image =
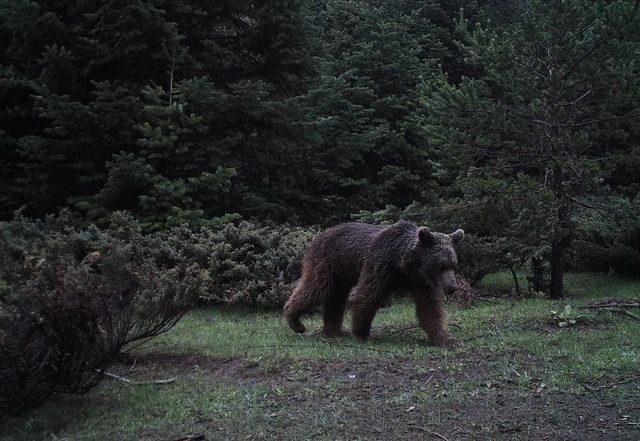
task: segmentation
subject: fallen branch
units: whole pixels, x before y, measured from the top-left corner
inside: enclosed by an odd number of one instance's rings
[[[599,309],[622,314],[632,318],[636,320],[640,320],[640,316],[638,316],[623,308],[619,307],[614,307],[594,306],[590,307],[588,306],[585,308],[594,309]]]
[[[413,326],[409,326],[395,329],[391,327],[387,329],[392,332],[385,333],[381,334],[385,336],[390,336],[396,334],[401,334],[407,331],[415,330],[420,328],[419,325],[411,325]],[[383,329],[379,330],[384,332]]]
[[[410,425],[407,427],[418,429],[428,434],[441,439],[445,441],[450,441],[446,437],[436,432],[431,431],[423,427],[414,425]]]
[[[198,441],[205,440],[205,435],[203,434],[192,434],[194,435],[189,435],[185,437],[174,440],[175,441]]]
[[[626,310],[630,308],[640,308],[640,300],[631,298],[612,298],[590,303],[584,306],[583,308],[593,310],[603,310],[618,313],[640,321],[640,316]]]
[[[620,313],[627,316],[631,317],[637,320],[640,320],[640,316],[638,316],[632,313],[631,312],[621,308],[608,308],[607,310]]]
[[[583,387],[587,390],[592,391],[596,391],[608,388],[619,385],[625,384],[630,382],[637,378],[635,377],[631,377],[626,379],[615,382],[602,385],[598,386],[591,386],[588,384],[583,384]]]
[[[592,302],[585,306],[585,308],[592,309],[598,309],[610,307],[629,308],[640,308],[640,299],[628,298],[611,298],[593,302]]]
[[[96,371],[108,377],[133,385],[143,385],[154,384],[159,385],[168,384],[172,383],[176,381],[175,377],[167,379],[158,380],[140,381],[131,380],[127,378],[111,373],[105,371],[97,370]]]

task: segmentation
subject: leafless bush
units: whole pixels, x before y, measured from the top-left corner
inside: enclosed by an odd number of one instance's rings
[[[148,238],[141,234],[133,221],[123,218],[112,231],[48,230],[43,224],[36,230],[40,232],[29,239],[23,235],[34,233],[32,224],[23,220],[24,225],[0,225],[0,278],[7,282],[0,299],[0,413],[15,412],[37,405],[54,393],[84,393],[101,381],[103,372],[118,353],[136,343],[164,332],[174,326],[201,292],[202,276],[197,267],[190,267],[180,262],[159,262],[154,256],[158,254],[157,244],[150,245]]]

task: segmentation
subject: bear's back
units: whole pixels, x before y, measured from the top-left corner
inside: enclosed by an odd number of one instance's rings
[[[383,231],[389,227],[384,225],[375,225],[363,223],[349,222],[332,227],[317,235],[313,242],[320,248],[328,252],[337,253],[365,252],[379,235]]]
[[[365,258],[377,253],[381,243],[388,242],[384,239],[376,241],[382,234],[395,238],[407,234],[412,237],[411,231],[417,227],[411,223],[402,221],[392,225],[377,225],[354,222],[345,223],[329,228],[315,237],[307,253],[307,258],[312,262],[325,264],[330,267],[332,275],[350,285],[354,284],[358,278]]]

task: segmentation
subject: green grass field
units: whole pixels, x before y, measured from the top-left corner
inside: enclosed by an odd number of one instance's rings
[[[450,351],[429,346],[415,324],[412,303],[398,298],[375,318],[372,339],[363,345],[350,338],[329,341],[314,332],[320,329],[319,317],[308,318],[309,335],[297,336],[286,327],[278,313],[221,308],[199,309],[188,314],[174,329],[136,349],[133,356],[112,367],[111,372],[136,381],[175,378],[172,383],[135,385],[108,378],[98,388],[83,396],[58,396],[37,410],[0,422],[0,439],[175,440],[199,433],[207,439],[556,439],[640,439],[640,321],[624,314],[580,308],[597,298],[640,298],[640,282],[576,273],[567,277],[568,298],[561,302],[537,299],[479,301],[469,308],[449,307],[452,333],[465,342],[462,348]],[[491,292],[507,291],[511,284],[507,275],[499,274],[485,280],[483,287]],[[558,317],[568,303],[573,307],[568,317]]]

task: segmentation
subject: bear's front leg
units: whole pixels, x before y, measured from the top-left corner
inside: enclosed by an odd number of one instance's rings
[[[420,326],[427,334],[431,343],[436,346],[443,347],[452,348],[461,346],[461,343],[449,333],[446,321],[446,311],[444,307],[444,302],[442,294],[438,292],[432,292],[418,291],[413,294],[416,305],[416,313]]]

